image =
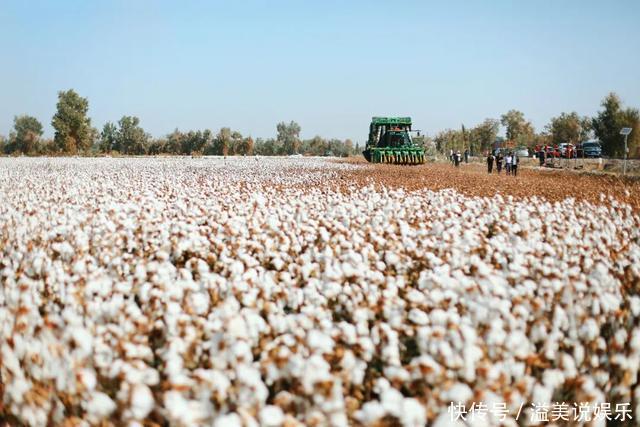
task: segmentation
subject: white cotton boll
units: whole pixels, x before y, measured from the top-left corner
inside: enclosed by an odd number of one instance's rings
[[[473,395],[473,393],[469,386],[463,383],[456,383],[447,390],[442,393],[442,397],[445,403],[453,402],[456,403],[461,402],[463,403],[469,400]]]
[[[409,372],[405,369],[401,367],[397,366],[386,366],[384,369],[384,376],[389,379],[394,380],[400,381],[404,382],[409,380],[410,376]]]
[[[277,271],[281,271],[284,266],[284,261],[279,257],[277,257],[271,260],[273,266]]]
[[[75,253],[75,251],[71,245],[65,241],[64,242],[54,243],[51,246],[52,250],[60,256],[63,260],[68,261],[72,258]]]
[[[71,331],[71,335],[76,346],[76,350],[75,351],[80,358],[88,357],[91,354],[93,345],[93,338],[91,334],[85,329],[81,327],[73,327]]]
[[[426,410],[418,400],[414,398],[404,398],[402,402],[401,412],[399,417],[401,424],[405,427],[421,427],[427,425]]]
[[[186,401],[180,392],[174,391],[170,391],[164,394],[164,401],[165,407],[168,411],[169,419],[176,421],[184,419],[188,417],[189,407]]]
[[[280,407],[272,405],[267,405],[260,410],[259,419],[262,426],[271,427],[277,427],[283,424],[285,418],[282,410]]]
[[[394,388],[389,387],[381,393],[380,400],[385,412],[397,417],[399,417],[402,411],[403,397],[399,391]]]
[[[631,337],[629,344],[630,348],[636,353],[640,353],[640,327],[635,327],[632,332]]]
[[[248,334],[246,323],[244,319],[240,316],[235,316],[231,318],[227,324],[227,329],[226,333],[231,337],[238,339],[243,339],[247,338]]]
[[[533,388],[532,397],[532,401],[535,402],[546,403],[550,403],[552,398],[553,390],[551,387],[546,387],[541,384],[535,384]]]
[[[92,369],[86,368],[82,369],[79,375],[79,379],[87,390],[94,390],[97,383],[95,371]]]
[[[627,332],[625,329],[620,329],[615,333],[614,337],[615,341],[619,346],[623,347],[626,343],[628,337]]]
[[[73,273],[79,276],[84,276],[86,273],[86,264],[83,260],[79,260],[74,263],[74,264],[72,269]]]
[[[423,304],[427,299],[423,292],[420,291],[416,289],[411,289],[407,292],[406,297],[406,299],[411,302],[415,304]]]
[[[632,314],[636,317],[640,316],[640,296],[636,295],[633,295],[629,297],[629,304]]]
[[[116,409],[116,405],[110,397],[104,393],[100,392],[93,392],[85,405],[89,421],[97,423],[101,420],[109,417]]]
[[[213,427],[242,427],[242,419],[238,414],[234,413],[223,415],[216,417],[213,423]]]
[[[482,350],[478,346],[474,345],[466,345],[463,350],[464,370],[464,379],[470,382],[474,381],[476,376],[476,363],[482,358],[483,354]]]
[[[435,309],[430,312],[429,315],[430,320],[433,325],[446,326],[447,322],[447,316],[446,312],[440,309]]]
[[[548,369],[543,372],[542,379],[544,385],[548,387],[552,390],[554,390],[559,387],[564,383],[565,379],[563,374],[561,370],[557,369]]]
[[[137,384],[133,386],[131,398],[131,412],[134,418],[140,420],[145,418],[150,413],[154,406],[155,402],[152,394],[150,390],[146,385],[141,384]]]
[[[593,341],[598,337],[599,333],[599,328],[596,321],[592,318],[588,318],[582,325],[579,330],[580,336],[583,339],[587,341]]]
[[[320,331],[314,329],[308,332],[307,339],[307,345],[313,350],[322,353],[329,353],[333,351],[334,343],[332,339],[328,336]]]
[[[373,425],[377,421],[385,416],[385,409],[379,402],[375,401],[370,401],[363,404],[361,409],[357,411],[355,415],[356,419],[366,426]]]
[[[530,347],[531,345],[528,340],[525,334],[520,331],[514,331],[508,335],[505,344],[508,349],[511,349],[512,352],[517,358],[522,359],[526,358],[530,353],[531,349]]]
[[[209,310],[209,304],[210,300],[208,294],[204,292],[191,292],[188,298],[189,306],[193,308],[194,312],[199,315],[205,315]]]
[[[341,337],[347,345],[354,345],[357,340],[357,336],[356,327],[350,323],[344,322],[340,322],[339,327],[341,331]]]
[[[306,393],[312,393],[315,387],[313,386],[318,382],[331,380],[330,368],[327,362],[319,355],[313,355],[308,360],[304,368],[303,376],[301,380],[304,389]]]
[[[418,308],[414,308],[410,310],[408,317],[411,322],[418,325],[427,325],[429,322],[429,318],[427,314],[421,310],[417,309]]]

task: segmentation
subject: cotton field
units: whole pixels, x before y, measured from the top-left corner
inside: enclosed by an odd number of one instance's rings
[[[411,188],[368,180],[369,175],[397,173],[402,167],[380,167],[310,158],[110,158],[0,159],[0,420],[16,425],[318,426],[377,425],[421,426],[534,424],[539,406],[565,402],[584,417],[576,423],[603,426],[627,408],[625,423],[635,425],[640,417],[640,217],[637,209],[619,198],[604,194],[595,201],[508,195],[475,196],[456,191],[454,172],[450,189]],[[468,416],[481,403],[490,409],[481,417]],[[568,424],[568,419],[555,418],[556,425]],[[610,404],[610,417],[602,411]]]

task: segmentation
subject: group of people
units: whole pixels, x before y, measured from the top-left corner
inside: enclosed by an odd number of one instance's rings
[[[503,156],[502,152],[498,151],[495,156],[492,152],[488,153],[486,161],[487,161],[487,169],[490,174],[493,172],[494,164],[495,163],[496,168],[499,175],[503,168],[503,163],[507,175],[516,176],[519,162],[519,158],[515,152],[508,152]]]
[[[457,152],[452,149],[450,151],[449,161],[450,160],[452,164],[458,167],[462,161],[464,154],[464,163],[468,163],[469,154],[469,150],[465,149],[463,154],[462,154],[459,149]]]

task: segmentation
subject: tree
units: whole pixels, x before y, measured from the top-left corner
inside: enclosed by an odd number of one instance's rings
[[[449,129],[439,132],[434,138],[435,145],[437,150],[442,153],[448,156],[451,149],[452,150],[462,150],[463,140],[461,131]]]
[[[33,154],[37,149],[38,142],[43,133],[43,128],[41,123],[34,117],[26,115],[14,117],[14,132],[9,143],[9,148],[11,152],[20,152],[26,154]]]
[[[231,137],[229,153],[233,155],[241,154],[243,142],[243,139],[241,133],[237,131],[232,131],[231,133]]]
[[[471,129],[469,138],[470,140],[470,151],[474,154],[487,152],[493,150],[493,144],[495,143],[499,129],[499,121],[494,119],[487,118],[480,124]]]
[[[299,151],[301,143],[299,137],[301,129],[299,125],[296,122],[292,121],[288,124],[281,122],[277,124],[277,139],[278,143],[282,145],[285,154],[297,154]]]
[[[121,149],[118,145],[118,130],[115,124],[108,122],[104,124],[100,137],[99,151],[106,153],[114,151],[120,151]]]
[[[532,124],[524,118],[524,114],[517,110],[511,110],[501,116],[501,124],[506,127],[506,136],[508,141],[511,141],[520,146],[525,146],[530,144],[534,134],[534,130]]]
[[[226,156],[228,155],[232,139],[231,135],[231,130],[227,127],[222,127],[214,139],[214,150],[216,155],[221,155]]]
[[[79,151],[84,151],[90,148],[96,136],[96,132],[91,126],[90,120],[87,116],[88,108],[88,100],[79,96],[73,89],[66,91],[62,91],[58,93],[57,111],[53,117],[52,124],[55,130],[54,142],[59,151],[70,153],[75,153]]]
[[[353,143],[351,139],[346,139],[344,142],[346,155],[349,156],[353,155],[354,153],[354,147]]]
[[[634,130],[628,138],[628,145],[631,153],[634,157],[640,154],[640,135],[638,135],[640,128],[640,116],[638,110],[631,108],[623,109],[621,99],[614,93],[610,93],[605,97],[601,103],[603,110],[599,112],[597,116],[592,119],[593,130],[597,138],[601,141],[603,151],[606,155],[620,157],[624,156],[624,137],[620,134],[620,130],[624,127],[630,127]]]
[[[118,123],[119,127],[117,141],[117,145],[123,154],[131,154],[136,155],[145,154],[148,142],[150,138],[148,134],[139,126],[139,118],[132,116],[123,116]]]
[[[588,139],[589,133],[591,129],[590,119],[586,117],[582,118],[575,112],[569,113],[561,113],[559,116],[552,118],[550,124],[546,126],[548,131],[551,136],[551,140],[553,144],[567,143],[576,144]]]
[[[252,155],[254,150],[254,143],[253,139],[249,136],[249,137],[243,139],[242,144],[242,146],[239,154],[248,155]]]

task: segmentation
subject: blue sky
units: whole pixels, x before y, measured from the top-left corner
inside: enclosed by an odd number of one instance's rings
[[[78,0],[40,1],[0,0],[0,134],[8,135],[15,114],[32,114],[45,124],[46,136],[54,135],[50,123],[59,90],[73,88],[89,100],[92,123],[100,129],[106,121],[116,121],[123,115],[137,115],[145,129],[157,137],[178,128],[185,130],[228,126],[255,137],[274,136],[277,121],[297,120],[305,138],[317,135],[365,141],[371,115],[411,115],[416,127],[432,134],[447,127],[471,126],[513,108],[522,110],[538,130],[562,110],[594,115],[603,96],[615,90],[629,106],[640,107],[640,2],[636,0],[596,1],[339,1],[291,1],[243,0],[223,2],[205,1],[88,1]]]

